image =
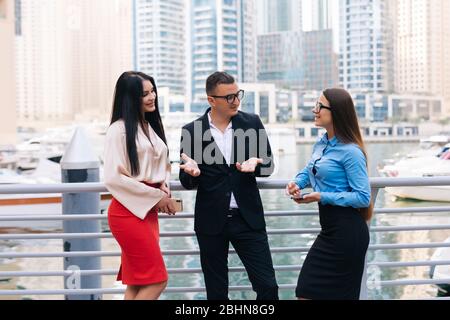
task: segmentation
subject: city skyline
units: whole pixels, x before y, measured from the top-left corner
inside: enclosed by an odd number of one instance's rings
[[[160,0],[99,0],[94,3],[86,0],[45,0],[38,3],[34,0],[1,0],[2,6],[16,4],[13,44],[7,47],[13,54],[15,68],[3,79],[15,79],[15,98],[10,98],[9,105],[15,105],[17,126],[45,125],[46,123],[91,120],[105,121],[109,116],[115,82],[122,71],[138,69],[154,76],[165,100],[165,110],[199,111],[205,104],[204,83],[207,76],[217,70],[227,71],[243,84],[275,84],[277,92],[319,90],[336,84],[334,72],[340,72],[340,84],[356,95],[363,94],[401,95],[414,97],[422,95],[430,100],[443,98],[442,115],[450,115],[450,67],[445,63],[450,57],[449,38],[450,4],[444,0],[428,2],[412,0],[341,2],[339,20],[334,12],[338,1],[285,0],[276,7],[273,1],[237,0],[176,0],[168,2]],[[365,119],[380,121],[395,117],[396,112],[387,112],[388,104],[386,99],[383,109],[373,107],[368,114],[367,107],[358,107]],[[341,49],[337,57],[333,50],[337,45]],[[284,108],[280,99],[275,102],[279,108]],[[261,27],[265,23],[267,28],[261,34]],[[379,101],[372,97],[366,101]],[[297,98],[299,109],[302,100]],[[336,44],[336,32],[340,37]],[[1,60],[11,61],[11,57]]]

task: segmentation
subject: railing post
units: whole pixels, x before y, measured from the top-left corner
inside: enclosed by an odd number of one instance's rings
[[[99,182],[99,169],[100,165],[98,157],[94,153],[86,136],[82,128],[77,128],[68,147],[61,161],[62,183],[69,183],[92,182]],[[64,270],[72,270],[73,274],[64,277],[64,289],[84,289],[101,288],[101,275],[80,276],[80,270],[101,270],[101,257],[66,257],[64,260]],[[77,214],[96,214],[100,213],[100,197],[99,193],[81,193],[63,193],[62,200],[62,210],[64,215]],[[64,233],[100,233],[100,222],[96,220],[75,220],[73,221],[63,221],[63,227]],[[64,242],[64,252],[77,251],[101,251],[100,239],[66,239]],[[65,295],[65,300],[101,300],[102,294],[90,294],[88,295]]]
[[[360,300],[368,300],[368,283],[367,285],[369,275],[368,274],[368,268],[367,253],[366,255],[364,265],[363,277],[362,278],[360,296]],[[371,188],[371,200],[373,204],[375,208],[375,204],[379,190],[379,188]],[[372,219],[375,218],[372,216],[371,220],[370,219],[367,223],[370,233],[370,224]]]

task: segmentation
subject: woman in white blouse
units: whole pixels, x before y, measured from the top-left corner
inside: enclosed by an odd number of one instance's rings
[[[172,215],[176,211],[170,199],[169,181],[170,177],[170,164],[168,160],[168,150],[163,126],[158,108],[157,89],[153,78],[140,72],[125,72],[119,78],[116,85],[110,128],[107,129],[104,159],[104,181],[113,198],[108,209],[108,220],[111,231],[121,248],[121,265],[117,278],[127,285],[125,296],[126,300],[157,299],[166,286],[168,278],[167,272],[159,244],[158,210]]]

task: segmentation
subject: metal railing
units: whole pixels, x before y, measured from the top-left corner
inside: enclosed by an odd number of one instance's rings
[[[107,191],[102,183],[66,183],[51,185],[8,185],[0,186],[0,194],[43,194],[52,193],[63,194],[86,193],[101,193]],[[61,277],[65,279],[75,276],[84,277],[88,276],[92,277],[111,276],[116,274],[117,270],[98,269],[100,270],[51,270],[47,271],[23,270],[0,271],[0,287],[3,279],[26,277]],[[17,296],[82,295],[123,294],[124,288],[96,288],[82,289],[16,289],[0,290],[0,296]],[[119,257],[120,251],[99,251],[18,252],[10,251],[0,251],[0,259],[55,258],[72,258]],[[113,238],[110,232],[67,233],[63,232],[50,232],[48,233],[12,233],[0,234],[0,241],[22,240],[79,239],[90,239]],[[450,177],[435,177],[431,178],[371,178],[372,196],[375,201],[380,188],[399,186],[450,186]],[[363,280],[361,298],[367,299],[367,290],[374,286],[381,287],[415,286],[450,283],[450,274],[448,279],[392,279],[388,280],[374,279],[369,272]],[[66,215],[0,215],[0,223],[15,221],[27,222],[46,221],[93,221],[106,219],[106,215],[93,212],[92,214]],[[450,264],[450,260],[423,260],[421,261],[373,261],[366,264],[366,270],[378,268],[432,267]],[[369,251],[445,248],[450,248],[450,242],[419,242],[415,243],[369,244]],[[450,224],[425,224],[419,225],[374,226],[369,229],[372,234],[395,232],[408,232],[438,230],[450,230]],[[418,213],[450,213],[450,205],[439,207],[379,208],[375,210],[375,215],[396,215]],[[320,232],[320,228],[301,228],[273,229],[269,223],[267,232],[270,237],[276,235],[314,235]],[[266,217],[281,217],[314,216],[318,214],[317,210],[266,211]],[[258,180],[259,189],[284,189],[288,181],[280,180]],[[206,291],[203,286],[179,287],[169,286],[164,293],[198,293]],[[271,247],[272,254],[283,253],[307,253],[310,246],[300,247]],[[163,250],[163,256],[199,256],[199,249],[189,249],[187,250]],[[166,231],[160,233],[160,237],[183,238],[195,236],[194,231]],[[168,268],[169,274],[201,274],[201,267]],[[277,275],[283,272],[298,272],[302,265],[274,265]],[[193,213],[181,213],[174,216],[160,216],[161,219],[193,219]],[[230,291],[251,291],[251,285],[235,285],[230,287]],[[292,283],[279,284],[280,290],[294,290],[297,285]],[[184,191],[179,182],[173,182],[170,187],[174,191]],[[233,273],[246,271],[243,267],[232,267],[228,270]],[[234,249],[230,251],[231,255],[235,253]]]

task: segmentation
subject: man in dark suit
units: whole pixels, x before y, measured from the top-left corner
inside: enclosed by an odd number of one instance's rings
[[[224,72],[216,72],[208,77],[205,85],[210,107],[203,116],[183,127],[181,145],[181,158],[183,162],[180,166],[179,179],[186,189],[197,189],[194,227],[199,245],[201,262],[207,293],[208,300],[221,300],[228,299],[228,251],[230,241],[244,265],[258,300],[278,300],[278,288],[269,247],[262,203],[256,181],[256,177],[266,177],[272,174],[274,167],[272,154],[265,129],[258,116],[238,111],[244,91],[240,90],[233,77]]]

